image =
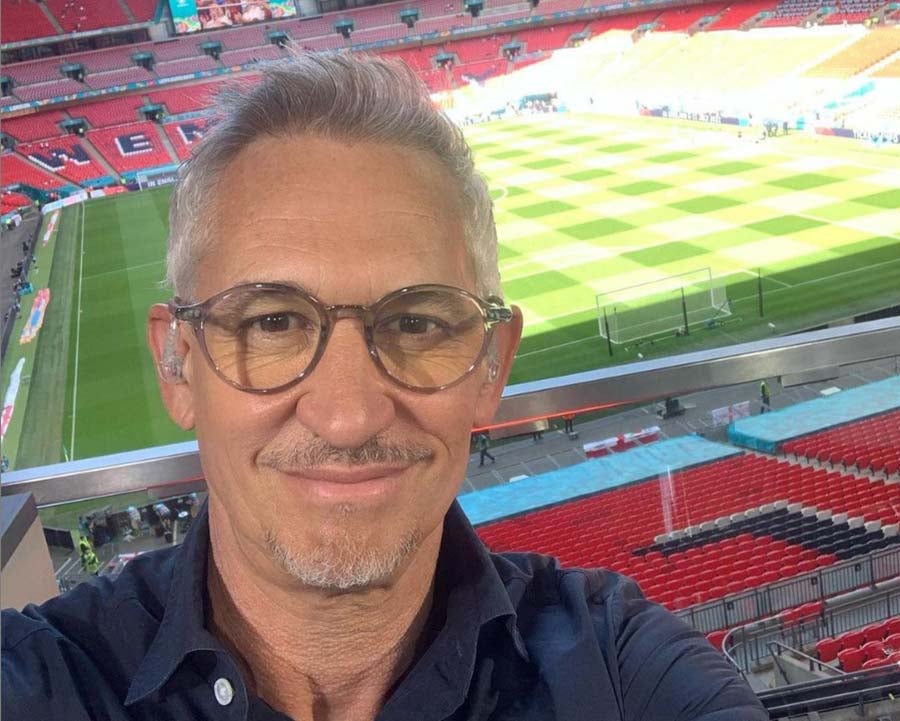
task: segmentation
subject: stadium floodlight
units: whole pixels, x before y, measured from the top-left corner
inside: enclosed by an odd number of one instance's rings
[[[708,267],[596,294],[600,335],[612,343],[618,345],[665,334],[689,334],[691,327],[699,325],[712,325],[732,313],[724,284],[714,276]]]

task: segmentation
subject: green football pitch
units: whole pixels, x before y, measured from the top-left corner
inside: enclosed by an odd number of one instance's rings
[[[496,122],[466,129],[480,169],[489,179],[495,200],[505,297],[523,309],[527,329],[513,373],[513,382],[556,376],[626,361],[771,336],[900,303],[900,152],[893,148],[872,148],[853,141],[795,135],[754,143],[732,129],[646,118],[625,119],[565,114]],[[64,210],[57,234],[49,284],[53,295],[27,386],[21,390],[6,452],[19,468],[187,440],[169,421],[159,401],[154,370],[144,342],[146,307],[167,297],[162,288],[169,189],[111,197]],[[597,294],[707,267],[726,289],[732,312],[713,327],[699,326],[687,337],[664,336],[614,347],[613,357],[598,330]],[[4,366],[4,381],[21,353],[14,340]],[[758,273],[762,278],[764,317],[759,314]]]

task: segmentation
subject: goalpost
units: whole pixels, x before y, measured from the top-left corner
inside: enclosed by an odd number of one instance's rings
[[[724,285],[712,275],[709,267],[596,294],[600,335],[617,345],[667,333],[689,334],[691,327],[701,324],[711,325],[721,318],[732,314]]]

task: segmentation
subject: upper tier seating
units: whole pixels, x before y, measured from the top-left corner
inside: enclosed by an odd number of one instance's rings
[[[352,33],[352,43],[360,45],[367,43],[403,38],[407,36],[410,32],[406,25],[402,23],[395,23],[390,25],[384,26],[378,28],[358,29]]]
[[[66,58],[66,62],[81,62],[89,73],[94,73],[112,70],[130,68],[134,66],[132,55],[137,52],[149,51],[152,47],[151,43],[142,43],[138,44],[127,45],[74,55]]]
[[[198,57],[202,55],[202,52],[195,37],[188,37],[169,41],[154,43],[150,48],[157,62],[162,62],[181,59],[188,57]]]
[[[86,76],[85,81],[86,85],[93,89],[102,89],[137,82],[146,82],[154,79],[153,75],[148,71],[141,67],[132,67],[130,68],[116,70],[100,73],[93,73]]]
[[[207,33],[202,36],[202,42],[220,41],[224,50],[234,50],[264,45],[268,43],[266,35],[267,25],[248,25],[247,26]]]
[[[57,57],[3,66],[3,74],[13,78],[19,86],[58,80],[64,77],[60,69],[64,61]]]
[[[900,540],[843,520],[810,516],[775,508],[791,502],[895,525],[900,519],[900,487],[757,456],[741,455],[672,474],[671,481],[648,480],[478,527],[479,536],[494,550],[534,551],[557,556],[565,566],[604,566],[636,578],[648,596],[673,608],[680,608],[797,575],[831,563],[882,548]],[[668,514],[675,530],[708,523],[710,527],[678,540],[657,542],[666,530],[663,495],[672,499]],[[728,518],[726,526],[715,526],[712,521]]]
[[[541,0],[539,13],[551,13],[569,11],[581,8],[585,0]]]
[[[857,41],[851,45],[820,63],[807,72],[808,76],[847,79],[863,71],[900,50],[900,30],[893,28],[884,28],[868,32]]]
[[[883,0],[840,0],[839,2],[835,2],[832,8],[837,7],[837,10],[829,13],[824,19],[824,24],[855,23],[862,23],[877,10],[884,5]]]
[[[0,7],[0,14],[2,14],[2,23],[0,23],[0,40],[3,44],[36,38],[54,36],[58,33],[38,2],[34,0],[2,0]]]
[[[878,473],[883,472],[888,476],[900,472],[900,410],[866,419],[789,441],[782,445],[782,452],[817,460]]]
[[[94,102],[71,108],[69,113],[74,117],[82,117],[94,128],[116,125],[135,121],[139,119],[137,109],[145,104],[142,97],[138,95],[128,96]]]
[[[443,16],[420,19],[415,25],[412,32],[415,34],[422,34],[432,32],[442,32],[451,30],[455,28],[462,28],[471,27],[474,23],[473,18],[468,14],[463,15],[449,16]]]
[[[54,81],[32,85],[16,87],[14,92],[21,100],[25,101],[42,100],[65,95],[75,94],[86,90],[86,85],[70,79],[63,79]]]
[[[221,63],[226,66],[237,66],[252,62],[273,60],[285,57],[286,55],[284,51],[275,45],[269,44],[264,46],[231,51],[222,53],[220,57]]]
[[[144,121],[119,126],[89,131],[88,138],[106,160],[117,172],[121,173],[170,164],[174,162],[161,141],[156,128],[152,123]]]
[[[26,184],[39,189],[51,189],[61,187],[66,184],[52,174],[43,171],[25,160],[16,153],[6,152],[0,158],[0,186],[4,187],[16,183]]]
[[[748,2],[733,2],[722,12],[718,18],[708,25],[706,29],[727,30],[737,30],[746,22],[762,12],[773,10],[776,4],[773,0],[755,0]]]
[[[81,139],[73,135],[59,137],[32,143],[24,143],[17,145],[16,150],[38,166],[76,183],[80,183],[106,176],[107,172],[90,156]]]
[[[53,14],[63,28],[64,32],[83,32],[89,30],[127,25],[131,22],[122,9],[117,0],[44,0],[47,7]]]
[[[670,9],[662,13],[657,20],[657,30],[678,31],[685,31],[704,17],[716,15],[726,8],[727,3],[711,3],[697,6]]]
[[[760,23],[760,26],[773,27],[797,25],[804,19],[821,8],[822,4],[820,0],[783,0],[771,11],[771,15]]]
[[[193,145],[201,139],[206,126],[206,121],[202,118],[196,118],[188,120],[165,124],[164,129],[174,148],[178,156],[179,160],[185,160],[190,154]]]
[[[50,110],[42,113],[18,117],[2,121],[2,130],[19,141],[30,141],[59,136],[62,131],[57,123],[67,116],[62,111]]]
[[[146,22],[154,19],[160,0],[123,0],[131,12],[136,22]]]
[[[223,67],[220,63],[210,56],[204,55],[198,57],[159,63],[154,66],[154,70],[160,78],[180,76]]]

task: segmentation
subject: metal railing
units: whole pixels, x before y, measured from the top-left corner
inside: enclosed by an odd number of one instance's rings
[[[704,633],[745,624],[811,602],[823,600],[861,588],[874,586],[878,582],[900,578],[900,547],[886,549],[821,568],[814,571],[746,591],[730,595],[718,600],[693,606],[675,613],[696,629]]]
[[[770,658],[769,646],[773,643],[779,643],[796,650],[810,647],[824,638],[833,637],[900,614],[900,588],[894,587],[888,589],[841,601],[836,600],[834,606],[824,609],[820,615],[798,623],[784,624],[780,618],[769,618],[762,621],[733,629],[723,640],[723,652],[744,673],[751,673]]]

